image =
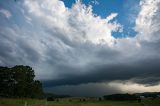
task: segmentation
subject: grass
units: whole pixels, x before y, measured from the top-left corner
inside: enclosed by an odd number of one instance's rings
[[[147,98],[143,100],[142,103],[150,105],[157,105],[155,106],[159,105],[160,106],[160,98],[153,98],[155,99],[151,98]]]
[[[27,103],[27,106],[45,106],[44,102],[45,104],[45,100],[30,99],[16,99],[6,98],[8,99],[4,98],[0,98],[0,106],[25,106],[25,103]]]
[[[129,101],[125,102],[117,102],[113,101],[115,102],[111,101],[104,101],[102,102],[58,102],[60,103],[54,102],[50,102],[49,101],[48,106],[141,106],[140,103],[136,102],[127,102]]]
[[[93,99],[93,100],[86,99],[86,101],[79,101],[79,99],[72,98],[62,99],[57,100],[59,101],[54,101],[46,102],[46,100],[29,99],[12,99],[0,98],[0,106],[25,106],[25,102],[27,102],[27,106],[142,106],[142,103],[149,105],[154,105],[152,106],[159,104],[160,106],[160,98],[154,99],[150,99],[152,98],[144,99],[141,104],[137,101],[98,101]]]

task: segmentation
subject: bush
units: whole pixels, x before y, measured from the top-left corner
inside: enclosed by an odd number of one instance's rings
[[[48,101],[54,101],[56,100],[52,97],[48,97],[47,100]]]

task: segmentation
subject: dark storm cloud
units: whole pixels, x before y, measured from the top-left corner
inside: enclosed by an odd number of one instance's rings
[[[65,86],[61,86],[53,87],[45,88],[44,90],[47,92],[52,92],[57,94],[61,94],[63,95],[65,94],[67,95],[78,96],[76,95],[81,96],[96,96],[94,97],[100,96],[100,97],[106,94],[109,94],[118,93],[122,91],[118,88],[114,88],[110,86],[106,86],[108,85],[104,83],[88,83],[86,84],[75,85]]]
[[[97,66],[93,64],[91,64],[93,70],[88,71],[88,73],[82,73],[84,74],[79,73],[79,74],[75,74],[73,73],[69,75],[67,74],[61,75],[65,77],[64,78],[56,80],[44,81],[44,86],[49,87],[53,86],[66,85],[76,85],[86,83],[95,82],[99,82],[108,81],[108,82],[116,80],[124,81],[126,80],[130,80],[141,84],[152,85],[158,84],[160,80],[159,75],[160,77],[160,59],[149,59],[151,60],[146,60],[140,61],[130,64],[113,64],[108,66],[106,65]],[[65,68],[61,70],[73,70],[73,69]],[[78,70],[74,69],[77,73],[79,72]]]

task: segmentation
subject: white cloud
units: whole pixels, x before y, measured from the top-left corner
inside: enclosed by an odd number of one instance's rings
[[[151,41],[151,42],[156,40],[159,39],[160,39],[159,32],[160,34],[160,20],[159,22],[160,18],[160,0],[141,0],[140,4],[141,8],[140,12],[136,20],[136,25],[135,30],[139,33],[137,37],[138,39],[143,40]]]
[[[111,15],[107,16],[106,21],[108,22],[112,20],[116,17],[117,17],[118,14],[116,13],[112,13]]]
[[[96,44],[102,43],[106,43],[107,45],[111,45],[113,44],[115,39],[111,36],[112,31],[116,31],[120,30],[122,26],[119,24],[115,22],[111,23],[112,22],[107,22],[109,21],[116,17],[119,14],[115,13],[111,14],[112,15],[108,17],[105,19],[100,18],[102,17],[96,16],[92,13],[92,7],[90,6],[88,7],[83,4],[79,1],[76,2],[71,9],[66,8],[63,3],[62,1],[53,2],[49,1],[34,1],[32,4],[32,1],[25,1],[25,6],[28,7],[30,13],[31,13],[38,16],[37,18],[45,20],[44,21],[48,28],[49,26],[51,30],[53,28],[58,28],[60,32],[65,32],[65,37],[69,38],[70,40],[80,42],[84,42],[89,41]]]
[[[90,2],[96,5],[99,5],[100,3],[96,0],[93,0]]]
[[[5,15],[5,17],[9,19],[12,15],[13,14],[9,13],[11,12],[5,9],[0,9],[0,13],[4,15]]]
[[[139,84],[131,82],[124,82],[126,83],[118,82],[112,82],[108,83],[109,86],[113,88],[119,88],[120,91],[124,93],[136,93],[151,92],[159,92],[160,91],[159,87],[160,89],[160,85],[148,86],[142,85],[144,84]]]

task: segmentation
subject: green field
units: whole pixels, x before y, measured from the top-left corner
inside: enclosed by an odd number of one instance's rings
[[[159,98],[152,100],[154,99],[147,99],[143,100],[140,104],[138,101],[103,101],[93,100],[95,99],[91,100],[87,100],[86,98],[86,101],[79,101],[79,99],[71,98],[63,99],[59,99],[54,101],[50,101],[48,102],[45,100],[28,99],[10,99],[0,98],[0,106],[143,106],[143,104],[151,106],[160,106],[160,100]]]

